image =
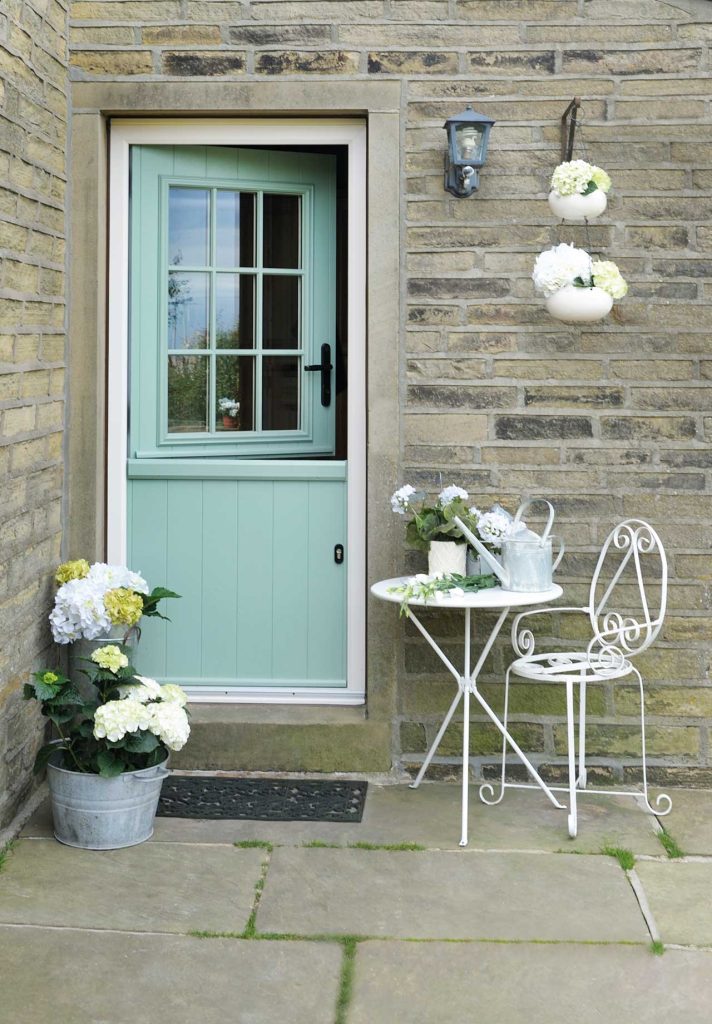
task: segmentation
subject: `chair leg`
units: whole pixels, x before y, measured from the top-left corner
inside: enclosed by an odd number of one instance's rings
[[[570,801],[569,805],[568,826],[569,837],[574,838],[577,834],[577,809],[575,731],[574,712],[573,682],[567,679],[566,686],[567,712],[567,737],[569,781],[569,795]]]
[[[587,773],[585,764],[586,746],[585,732],[586,726],[586,682],[585,673],[582,673],[581,677],[579,693],[579,748],[578,757],[579,761],[578,782],[579,789],[586,789],[587,781]]]
[[[643,780],[643,799],[646,807],[649,812],[659,817],[668,814],[672,807],[672,799],[666,794],[662,793],[658,795],[655,801],[656,807],[654,808],[649,801],[647,777],[645,722],[644,690],[642,677],[639,671],[633,666],[632,670],[638,680],[640,695],[641,719],[642,776]]]
[[[507,742],[506,737],[503,734],[500,791],[498,796],[494,799],[494,788],[492,784],[486,782],[481,784],[479,788],[479,796],[481,801],[488,805],[493,806],[501,802],[505,791],[506,771],[506,760]],[[506,732],[508,723],[508,702],[511,667],[508,667],[505,678],[505,691],[503,717],[502,722]],[[486,792],[490,796],[484,796]]]

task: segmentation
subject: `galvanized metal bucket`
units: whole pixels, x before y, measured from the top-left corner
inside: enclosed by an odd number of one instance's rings
[[[107,850],[137,845],[149,839],[153,833],[153,824],[163,781],[171,772],[166,768],[167,760],[154,767],[123,773],[113,778],[68,770],[55,762],[61,758],[58,751],[50,760],[47,767],[55,836],[58,841],[69,846],[95,850]]]
[[[120,646],[131,660],[140,640],[141,630],[136,626],[127,628],[124,625],[110,628],[106,636],[90,640],[79,640],[69,645],[69,675],[73,683],[86,700],[95,700],[96,694],[85,673],[93,652],[101,647],[111,644]]]

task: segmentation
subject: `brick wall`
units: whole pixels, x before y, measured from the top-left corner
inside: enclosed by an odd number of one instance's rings
[[[662,640],[644,663],[649,684],[650,752],[661,771],[686,782],[712,778],[708,725],[712,702],[710,683],[712,456],[712,293],[711,289],[712,125],[709,121],[711,6],[698,0],[378,0],[293,2],[289,0],[77,0],[72,4],[71,71],[73,79],[239,79],[275,76],[362,78],[389,76],[403,80],[402,222],[403,284],[401,480],[437,489],[439,478],[467,486],[480,505],[498,497],[513,507],[524,490],[552,495],[570,551],[563,569],[569,602],[583,601],[595,553],[614,521],[629,514],[651,518],[668,546],[671,562],[670,610]],[[558,159],[558,119],[574,94],[584,99],[586,154],[614,177],[608,212],[591,230],[593,246],[618,262],[632,287],[605,324],[578,329],[553,322],[533,295],[530,274],[535,253],[558,240],[584,241],[582,229],[555,226],[545,201],[548,179]],[[404,764],[423,753],[453,692],[413,632],[406,630],[398,712]],[[497,120],[479,195],[466,201],[452,198],[442,190],[443,120],[470,100]],[[636,760],[631,691],[604,686],[591,694],[591,753],[600,757],[603,774],[621,775]],[[540,686],[515,687],[515,730],[526,747],[554,759],[562,753],[562,694]],[[474,730],[478,753],[485,762],[499,745],[490,729],[480,721]],[[445,772],[458,750],[459,727],[451,729],[441,750]],[[502,671],[505,653],[500,647],[487,667],[493,682]],[[447,638],[455,624],[442,616],[436,628]]]
[[[64,274],[64,245],[65,151],[67,135],[66,5],[58,0],[8,0],[0,12],[0,482],[0,773],[0,829],[8,823],[32,785],[31,769],[43,726],[35,708],[21,700],[21,688],[29,671],[52,654],[46,620],[52,594],[51,573],[59,558],[62,473]]]

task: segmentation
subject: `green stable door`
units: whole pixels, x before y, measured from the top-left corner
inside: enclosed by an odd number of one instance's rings
[[[328,155],[219,147],[135,146],[131,160],[130,386],[128,484],[128,562],[153,584],[165,585],[183,595],[168,608],[172,622],[150,621],[143,631],[140,662],[142,673],[214,694],[299,695],[346,687],[346,461],[335,459],[334,369],[335,357],[336,195],[334,158]]]

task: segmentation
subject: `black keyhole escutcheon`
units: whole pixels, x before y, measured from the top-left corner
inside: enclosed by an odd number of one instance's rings
[[[336,544],[334,548],[334,559],[335,563],[339,565],[343,564],[344,558],[344,546],[341,544]]]

